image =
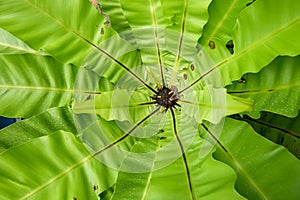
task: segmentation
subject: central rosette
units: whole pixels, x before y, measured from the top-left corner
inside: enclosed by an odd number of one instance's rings
[[[165,86],[161,87],[159,87],[157,92],[156,96],[152,97],[153,101],[154,99],[158,105],[163,107],[167,110],[170,108],[175,108],[175,106],[180,106],[177,102],[180,98],[177,87],[175,86],[171,86],[173,87],[169,88]]]

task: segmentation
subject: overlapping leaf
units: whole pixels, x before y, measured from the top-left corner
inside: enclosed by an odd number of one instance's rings
[[[205,120],[209,121],[216,124],[218,123],[226,116],[238,113],[243,113],[241,112],[252,110],[252,101],[247,99],[239,98],[226,94],[226,90],[222,88],[214,88],[207,86],[203,90],[195,91],[195,99],[193,102],[193,95],[186,95],[187,102],[183,99],[179,101],[182,102],[182,107],[183,111],[182,112],[189,116],[193,117],[198,123],[202,123]]]
[[[73,110],[75,114],[84,113],[89,113],[98,114],[103,118],[107,120],[115,120],[122,121],[129,120],[134,117],[139,120],[139,116],[144,116],[149,113],[149,109],[147,106],[147,102],[152,102],[149,97],[140,92],[136,92],[132,93],[127,90],[114,89],[114,91],[106,92],[95,95],[93,99],[78,103],[74,102],[73,106]],[[182,109],[182,112],[188,116],[192,117],[200,123],[204,120],[210,121],[217,124],[222,118],[226,116],[251,110],[252,108],[252,100],[244,99],[225,94],[226,89],[204,88],[204,90],[198,91],[193,94],[196,98],[195,101],[184,100],[184,99],[180,100]],[[191,95],[187,95],[186,99],[192,99]],[[217,98],[224,98],[224,100],[220,100]]]
[[[0,61],[4,69],[1,100],[4,106],[1,110],[6,115],[27,117],[41,112],[48,108],[69,104],[74,90],[75,75],[79,76],[75,84],[75,93],[82,94],[72,106],[75,110],[79,129],[80,142],[69,132],[74,130],[59,131],[51,135],[38,137],[45,134],[38,132],[32,136],[24,139],[29,142],[24,145],[21,139],[14,145],[12,138],[19,135],[13,135],[4,143],[3,148],[14,147],[0,153],[0,159],[4,163],[0,168],[0,174],[4,181],[0,183],[2,199],[25,198],[44,199],[52,195],[54,199],[97,199],[97,194],[106,195],[116,199],[125,198],[133,199],[144,198],[154,199],[169,198],[172,190],[178,192],[172,198],[189,199],[218,199],[228,195],[230,199],[242,199],[233,188],[235,176],[232,170],[225,165],[215,161],[209,153],[200,159],[203,139],[198,137],[198,128],[194,119],[190,117],[193,109],[186,109],[159,113],[157,107],[150,115],[148,111],[137,108],[128,112],[117,108],[125,103],[120,100],[124,96],[130,100],[130,96],[121,92],[127,89],[134,91],[148,87],[151,91],[135,98],[134,103],[140,100],[150,101],[150,93],[164,84],[162,74],[166,73],[166,85],[172,86],[175,81],[180,90],[188,85],[194,88],[180,97],[186,97],[196,91],[196,100],[196,104],[208,107],[202,111],[199,122],[211,119],[211,99],[209,95],[205,96],[205,88],[218,81],[214,74],[219,68],[225,85],[239,78],[246,72],[257,72],[278,55],[298,55],[300,41],[295,37],[299,32],[300,21],[299,6],[291,0],[274,4],[272,0],[259,1],[239,13],[243,8],[244,1],[231,1],[222,22],[215,29],[207,25],[208,38],[220,37],[207,53],[201,50],[197,56],[196,44],[208,19],[207,7],[211,0],[200,1],[131,1],[127,0],[101,1],[101,6],[95,3],[97,10],[87,1],[45,1],[25,0],[0,2],[0,27],[7,31],[4,35],[13,39],[3,40],[17,49],[32,49],[50,54],[54,57],[30,54],[20,55],[2,55]],[[232,120],[227,120],[220,140],[214,138],[221,147],[214,156],[233,167],[238,175],[237,188],[240,193],[248,198],[256,199],[281,198],[299,198],[296,187],[299,183],[299,162],[284,150],[253,135],[254,131]],[[214,98],[227,103],[222,111],[215,123],[226,115],[249,110],[249,101],[230,96],[218,85],[213,85],[210,95],[220,90],[223,94]],[[220,40],[230,38],[230,31],[238,15],[237,24],[232,35],[235,53],[231,56]],[[196,63],[196,68],[200,68],[188,74],[186,68],[192,68],[195,57],[208,61]],[[22,92],[19,97],[23,104],[18,106],[9,102]],[[114,171],[109,169],[99,162],[94,157],[117,169],[118,180]],[[111,25],[121,35],[108,38],[115,32],[108,27],[104,28],[102,24]],[[210,9],[211,14],[221,9],[215,0]],[[119,91],[115,103],[111,104],[112,90]],[[90,121],[82,112],[92,114],[94,120]],[[68,62],[82,67],[79,72]],[[5,130],[19,130],[17,124]],[[161,151],[173,140],[168,151]],[[125,156],[119,157],[118,151],[126,151]],[[273,181],[283,184],[277,189]],[[22,123],[32,126],[34,120]],[[86,151],[82,142],[88,145],[90,151]],[[219,30],[225,30],[223,34],[213,34]],[[55,128],[44,127],[48,131],[56,131]],[[278,5],[284,15],[278,15]],[[205,75],[205,83],[198,84],[202,79]],[[265,16],[266,6],[270,14]],[[64,65],[52,57],[64,61]],[[100,88],[103,93],[93,91]],[[15,51],[6,48],[7,53]],[[161,167],[166,161],[173,161]],[[127,172],[141,172],[133,175]],[[47,118],[50,127],[52,120]],[[166,66],[172,73],[167,73]],[[58,126],[59,130],[66,126]],[[37,109],[40,102],[44,103]],[[129,118],[135,118],[132,123]],[[282,165],[275,164],[282,161]],[[140,171],[147,169],[146,173]]]
[[[188,182],[187,174],[181,172],[186,170],[183,163],[183,159],[180,158],[169,166],[158,171],[140,174],[135,174],[120,172],[118,176],[117,183],[112,199],[121,199],[125,198],[138,199],[174,199],[178,198],[183,199],[190,199],[192,198]],[[187,155],[188,162],[194,195],[196,199],[217,199],[225,197],[232,199],[245,199],[237,193],[233,188],[233,184],[235,180],[235,177],[230,168],[220,162],[215,161],[210,155],[206,160],[199,162],[199,147],[202,145],[198,138],[186,153]],[[128,177],[134,177],[132,178],[128,180]],[[153,162],[155,166],[155,159]]]
[[[82,65],[87,56],[94,48],[86,40],[97,43],[101,41],[101,28],[104,22],[104,18],[96,11],[88,1],[71,1],[73,0],[64,1],[63,4],[59,1],[42,1],[28,0],[15,1],[9,0],[11,1],[0,1],[0,8],[1,12],[0,17],[0,27],[6,30],[29,45],[31,47],[36,50],[42,49],[66,63],[72,63],[78,66]]]
[[[26,54],[22,55],[0,55],[1,78],[0,81],[1,109],[0,113],[2,116],[15,117],[21,117],[26,118],[42,112],[49,108],[59,106],[63,106],[70,103],[73,91],[73,86],[77,71],[77,67],[69,64],[63,64],[49,56],[39,56],[32,54]]]
[[[1,165],[0,169],[0,173],[3,180],[0,184],[1,192],[1,198],[6,199],[14,198],[23,199],[41,199],[50,196],[57,199],[70,198],[80,198],[97,199],[97,194],[108,189],[111,185],[115,183],[115,172],[105,167],[93,157],[98,157],[108,153],[97,149],[96,153],[87,152],[83,144],[76,139],[73,134],[63,131],[58,131],[45,136],[30,140],[24,144],[15,146],[1,153],[0,158],[5,164]],[[224,165],[213,160],[211,156],[199,162],[198,158],[199,154],[199,147],[203,144],[198,137],[186,152],[188,163],[186,167],[179,153],[179,159],[167,167],[157,171],[149,171],[149,173],[139,173],[130,175],[130,177],[134,176],[139,178],[137,182],[133,179],[128,180],[128,173],[120,171],[118,177],[116,186],[112,196],[116,199],[123,197],[134,198],[140,195],[152,199],[161,198],[163,194],[168,195],[175,188],[168,183],[175,181],[178,182],[177,191],[174,195],[179,196],[185,199],[189,198],[193,195],[206,199],[212,199],[227,195],[234,199],[243,199],[235,191],[233,187],[235,176],[232,170]],[[158,135],[146,140],[137,140],[130,146],[123,146],[131,152],[144,152],[152,147],[156,146],[159,151],[159,146],[167,143],[163,141],[172,139],[162,139]],[[182,127],[178,125],[180,132],[180,136],[182,140],[193,137],[190,133],[193,128],[188,121],[183,123],[186,123]],[[164,160],[161,160],[161,153],[157,152],[153,158],[146,157],[147,162],[154,166],[153,169],[159,167]],[[128,156],[129,162],[126,161],[127,157],[119,158],[122,162],[121,168],[126,169],[123,165],[136,164],[127,166],[137,169],[146,163],[134,162]],[[164,137],[170,137],[175,138],[171,130],[172,125],[170,119],[165,126],[165,130]],[[191,173],[191,182],[194,189],[193,194],[189,189],[187,174],[181,172],[188,166]],[[170,156],[180,150],[178,145],[171,147],[171,152],[165,152],[162,154],[171,153]],[[103,121],[102,126],[106,134],[109,135],[110,126],[104,126],[104,123],[111,123]],[[20,127],[16,124],[11,127],[11,129]],[[171,179],[165,179],[165,175],[172,177]],[[162,194],[157,192],[161,190],[166,192]],[[30,124],[28,120],[22,123]],[[220,174],[216,177],[216,171]],[[31,118],[32,123],[36,121]],[[211,190],[216,191],[211,194]],[[68,192],[59,192],[63,190]],[[132,192],[138,190],[133,194]]]
[[[50,197],[54,199],[97,199],[97,193],[107,189],[113,182],[115,176],[113,171],[109,170],[105,167],[88,153],[82,143],[78,141],[72,133],[59,131],[50,135],[34,139],[27,143],[10,149],[1,153],[0,158],[3,163],[0,168],[1,181],[0,186],[1,190],[0,199],[47,199]],[[102,178],[105,173],[106,179]]]
[[[263,136],[276,143],[285,147],[298,158],[300,158],[300,140],[299,125],[300,115],[294,118],[290,118],[272,113],[266,112],[262,112],[260,119],[254,119],[246,115],[242,116],[242,118],[235,116],[235,118],[246,121],[252,126],[255,131]]]
[[[222,134],[218,142],[219,148],[215,154],[216,158],[228,164],[233,168],[234,168],[238,176],[236,184],[238,191],[248,199],[298,199],[300,196],[298,191],[298,187],[300,183],[300,161],[286,150],[284,147],[277,145],[267,140],[253,131],[250,126],[245,123],[231,119],[227,119],[224,125]]]
[[[233,95],[254,100],[254,104],[253,109],[249,114],[255,118],[259,118],[261,111],[267,111],[291,117],[297,116],[300,105],[299,99],[300,97],[300,74],[299,67],[300,57],[299,56],[295,57],[279,57],[276,59],[266,67],[256,74],[249,73],[244,75],[241,80],[236,82],[228,87],[228,92]]]
[[[237,18],[242,10],[246,8],[246,4],[249,3],[249,0],[231,0],[226,2],[226,4],[221,0],[214,0],[210,5],[208,9],[209,13],[209,19],[206,25],[203,33],[199,41],[202,46],[206,48],[211,40],[212,41],[216,39],[220,40],[223,47],[224,47],[228,41],[232,39],[232,30],[236,24]]]
[[[193,54],[197,43],[196,43],[208,18],[207,8],[211,0],[202,1],[200,5],[197,1],[187,1],[177,2],[150,0],[148,1],[117,1],[100,1],[103,8],[104,12],[111,16],[112,20],[112,26],[116,28],[120,35],[138,48],[141,53],[143,63],[166,67],[177,67],[175,63],[177,53],[177,62],[179,62],[179,57],[185,58],[186,55]],[[117,15],[111,15],[117,13]]]
[[[241,11],[246,8],[246,4],[250,1],[248,0],[231,0],[226,2],[226,4],[221,0],[214,0],[210,5],[208,9],[209,13],[209,20],[205,26],[204,31],[201,37],[198,41],[202,48],[206,50],[209,55],[214,61],[216,63],[220,62],[227,58],[231,56],[230,52],[227,47],[228,43],[232,40],[232,32],[237,22],[237,19]],[[234,43],[233,45],[231,54],[234,51]]]
[[[25,43],[12,35],[8,32],[1,28],[0,29],[0,54],[22,54],[27,53],[38,54],[40,53],[36,51],[31,48]]]
[[[21,121],[16,123],[13,125],[0,130],[0,145],[1,151],[10,148],[27,142],[35,138],[44,136],[57,131],[62,130],[70,132],[76,134],[77,132],[73,119],[72,113],[70,108],[66,106],[67,107],[56,107],[48,110],[38,115],[36,115],[28,119],[25,119]]]
[[[264,1],[257,1],[242,11],[237,20],[237,23],[232,33],[235,54],[219,61],[217,57],[216,58],[217,62],[215,68],[220,70],[224,84],[226,85],[230,84],[232,80],[238,80],[244,73],[251,72],[257,72],[272,61],[277,55],[287,55],[294,56],[300,53],[299,48],[300,41],[298,36],[300,28],[300,15],[298,11],[300,9],[298,4],[295,4],[293,0],[281,1],[275,4],[272,0],[268,0]],[[222,44],[219,50],[216,44],[216,48],[211,50],[210,55],[213,55],[214,51],[220,51],[224,52],[224,47]],[[268,15],[265,14],[266,8],[268,8]],[[225,53],[221,53],[222,56]]]
[[[200,5],[198,1],[184,1],[180,2],[162,1],[153,0],[145,1],[130,1],[124,0],[102,1],[100,0],[101,5],[105,13],[109,15],[112,25],[118,33],[134,32],[134,29],[151,27],[156,28],[165,28],[175,30],[180,33],[182,30],[182,25],[185,24],[186,34],[195,41],[198,39],[201,34],[204,25],[208,18],[207,8],[211,1],[212,0],[202,0]],[[153,34],[152,32],[148,34]]]

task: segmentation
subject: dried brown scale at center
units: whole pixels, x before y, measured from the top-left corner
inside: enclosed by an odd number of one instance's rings
[[[176,108],[176,106],[180,106],[181,105],[177,104],[177,100],[181,99],[180,98],[179,93],[178,95],[178,90],[176,86],[172,86],[171,89],[165,86],[162,86],[164,87],[158,89],[156,96],[152,97],[151,98],[156,101],[157,105],[164,107],[167,111],[170,108]]]

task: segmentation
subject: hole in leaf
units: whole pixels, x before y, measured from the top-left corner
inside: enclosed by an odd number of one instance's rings
[[[232,55],[234,52],[234,47],[233,40],[230,40],[226,43],[226,47]]]
[[[252,0],[252,2],[247,3],[246,6],[249,6],[255,2],[255,0]]]
[[[93,187],[94,191],[97,191],[98,189],[98,185],[94,185]]]
[[[98,195],[100,199],[111,199],[112,196],[115,190],[115,185],[112,185],[112,186]]]
[[[280,143],[281,144],[283,144],[284,140],[284,137],[282,137]]]
[[[244,76],[242,78],[237,81],[237,82],[242,84],[246,83],[246,80]]]

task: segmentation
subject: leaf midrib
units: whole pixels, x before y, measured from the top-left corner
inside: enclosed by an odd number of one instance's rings
[[[204,73],[198,78],[191,83],[186,87],[179,92],[179,94],[183,93],[184,92],[197,84],[206,77],[216,70],[231,62],[231,63],[237,60],[237,59],[245,54],[246,54],[253,49],[258,48],[263,43],[269,40],[273,39],[273,36],[274,38],[276,34],[279,34],[290,26],[292,26],[298,22],[299,20],[300,22],[300,17],[299,17],[294,20],[278,29],[262,38],[251,45],[250,45],[241,51],[227,58],[215,65]],[[225,85],[227,85],[231,83],[230,81],[229,83],[225,83]],[[200,50],[198,54],[201,55],[201,51]]]
[[[290,26],[292,26],[297,23],[300,19],[300,17],[297,18],[289,23],[288,23],[275,31],[269,34],[257,41],[251,45],[247,47],[241,51],[227,58],[220,62],[205,73],[199,78],[195,81],[194,81],[192,85],[194,85],[205,77],[209,75],[209,74],[217,69],[222,67],[227,64],[231,62],[233,62],[248,52],[258,47],[262,44],[268,40],[270,40],[277,34],[278,34],[286,29]],[[201,53],[201,52],[202,51],[198,52]]]
[[[229,57],[220,62],[212,68],[209,72],[213,71],[218,68],[220,68],[226,64],[226,63],[233,62],[240,57],[254,49],[257,48],[267,41],[272,39],[278,34],[279,34],[300,21],[300,17],[297,18],[289,23],[286,24],[262,38],[251,45],[250,45],[244,49],[242,51],[238,52],[232,56]],[[205,76],[209,74],[211,73],[206,73]]]
[[[292,84],[287,84],[274,87],[270,88],[261,89],[245,90],[229,91],[228,92],[228,93],[233,94],[246,94],[253,95],[261,93],[273,92],[282,90],[291,89],[291,88],[300,86],[300,81]]]
[[[220,148],[221,149],[227,154],[229,158],[240,173],[244,175],[245,177],[249,182],[252,187],[256,190],[258,195],[263,199],[268,200],[268,199],[265,193],[260,189],[256,183],[243,167],[240,164],[232,154],[224,145],[206,126],[207,125],[201,124],[201,128],[202,128],[216,141]]]
[[[66,29],[66,30],[71,32],[72,33],[77,37],[84,41],[85,41],[83,36],[71,28],[69,27],[61,21],[56,18],[55,17],[51,15],[40,7],[39,7],[35,4],[34,4],[28,0],[23,0],[25,1],[32,7],[36,9],[45,16],[47,16],[47,17],[55,22]]]
[[[294,138],[299,139],[300,139],[300,134],[289,130],[287,129],[289,128],[285,127],[283,128],[278,125],[275,125],[269,122],[266,122],[258,119],[254,119],[247,116],[243,116],[242,119],[246,121],[248,121],[248,120],[261,125],[269,128],[274,129],[281,132],[281,133],[286,134]]]
[[[61,88],[47,87],[35,86],[17,85],[0,85],[0,89],[13,89],[24,90],[41,91],[51,91],[65,93],[83,93],[94,94],[98,94],[101,92],[97,92],[88,90],[84,90],[68,89]]]
[[[25,53],[30,53],[39,55],[43,55],[38,52],[34,50],[29,48],[29,46],[26,50],[26,48],[23,48],[19,46],[11,45],[6,43],[0,42],[0,46],[6,48],[4,47],[8,48],[17,49],[15,50],[23,51]],[[1,52],[0,55],[2,54]]]
[[[134,131],[137,126],[138,126],[153,115],[158,112],[160,107],[158,107],[148,115],[140,121],[126,134],[120,137],[113,142],[108,145],[105,146],[93,153],[89,155],[88,155],[79,161],[80,162],[75,163],[71,166],[65,170],[58,174],[35,189],[31,191],[23,197],[22,196],[21,200],[24,200],[30,197],[36,193],[40,191],[45,188],[52,183],[58,180],[70,172],[81,166],[85,164],[93,158],[115,145],[119,142],[128,137],[131,133],[131,131]],[[83,143],[82,146],[84,146]]]
[[[234,0],[236,1],[233,1],[229,8],[222,19],[219,22],[215,27],[217,27],[214,30],[207,38],[203,43],[204,44],[208,43],[208,41],[209,41],[216,35],[223,25],[225,21],[234,9],[236,4],[238,3],[238,0]]]
[[[86,163],[94,157],[93,153],[92,155],[87,156],[77,163],[71,166],[59,174],[49,180],[35,189],[31,191],[27,194],[21,198],[19,199],[21,200],[25,200],[27,199],[36,193],[47,187],[47,186],[66,175],[68,172],[72,171]]]
[[[187,16],[188,4],[188,0],[184,0],[184,5],[182,19],[182,24],[181,26],[180,37],[177,52],[177,53],[173,69],[173,71],[169,85],[172,86],[175,80],[175,78],[177,74],[178,69],[180,60],[181,58],[181,54],[183,42],[183,40],[185,32],[185,25]]]

